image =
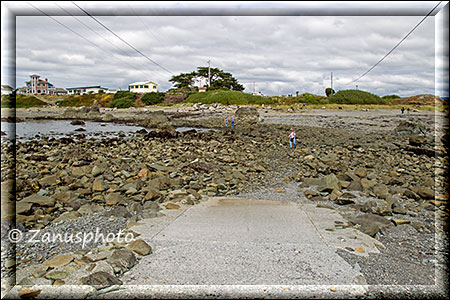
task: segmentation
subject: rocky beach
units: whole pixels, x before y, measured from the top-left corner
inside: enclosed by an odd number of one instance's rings
[[[27,141],[2,140],[1,158],[2,212],[2,295],[17,284],[27,289],[19,291],[26,296],[37,292],[37,286],[89,285],[100,290],[106,286],[121,284],[121,276],[138,263],[141,258],[152,254],[152,248],[133,231],[133,226],[146,219],[163,218],[173,211],[189,207],[216,196],[230,196],[309,203],[339,212],[347,221],[335,226],[353,227],[383,243],[380,253],[362,257],[352,254],[356,249],[342,249],[338,254],[353,266],[357,265],[370,287],[368,297],[383,296],[382,286],[412,286],[402,296],[421,295],[428,292],[437,297],[448,294],[446,280],[437,287],[437,277],[446,272],[448,200],[448,160],[446,144],[448,125],[445,114],[432,111],[413,111],[409,114],[388,110],[283,110],[270,107],[242,107],[213,104],[176,107],[140,108],[111,110],[98,107],[19,109],[14,112],[2,109],[2,121],[53,120],[65,119],[79,122],[76,126],[82,128],[85,121],[112,122],[138,125],[146,129],[106,138],[89,138],[81,131],[75,135],[58,138],[41,135]],[[106,236],[111,232],[133,237],[133,242],[117,240],[117,234],[113,241],[98,240],[83,244],[74,242],[26,243],[35,232],[34,239],[41,240],[46,236],[65,233],[92,232]],[[10,243],[8,233],[16,228],[24,235],[20,242]],[[291,126],[297,133],[297,147],[290,150],[288,136]],[[224,117],[236,117],[235,127],[225,126]]]

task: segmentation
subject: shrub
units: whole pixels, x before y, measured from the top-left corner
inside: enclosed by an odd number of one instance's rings
[[[325,91],[326,96],[328,97],[336,93],[335,92],[332,88],[326,88]]]
[[[26,95],[4,95],[1,99],[1,107],[16,108],[40,107],[47,105],[47,103],[36,98],[37,97]]]
[[[146,105],[152,105],[162,103],[164,99],[164,93],[162,92],[153,92],[149,93],[146,93],[141,99],[142,102]]]
[[[329,96],[330,103],[345,104],[387,104],[387,100],[383,99],[378,96],[368,92],[359,90],[342,90],[333,95]]]
[[[136,99],[136,94],[132,92],[126,91],[119,91],[115,94],[113,99],[109,105],[109,107],[114,108],[126,108],[134,106],[134,103]]]
[[[303,93],[297,97],[297,101],[296,102],[304,103],[319,104],[324,104],[329,102],[328,99],[323,96],[320,96],[308,93]]]
[[[205,104],[220,103],[224,105],[235,105],[258,104],[274,104],[275,102],[271,98],[263,96],[257,96],[245,93],[239,91],[223,90],[213,90],[208,92],[196,93],[191,95],[184,101],[190,103],[203,103]]]
[[[402,98],[399,96],[394,94],[392,95],[387,95],[382,97],[382,99],[388,99],[386,100],[394,99]]]
[[[131,97],[131,96],[135,97],[135,93],[127,91],[117,91],[114,95],[114,99],[117,99],[125,97]]]

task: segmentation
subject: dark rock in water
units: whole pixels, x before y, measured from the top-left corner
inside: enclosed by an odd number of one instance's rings
[[[6,136],[7,134],[3,131],[1,131],[1,136]]]
[[[178,133],[176,131],[174,127],[165,125],[167,126],[162,126],[157,129],[158,130],[151,131],[144,137],[149,138],[164,138],[164,139],[168,138],[172,138],[177,137]]]
[[[136,132],[136,133],[146,135],[148,133],[145,129],[141,129],[137,131]]]
[[[59,142],[62,144],[69,144],[74,142],[73,138],[65,137],[63,137],[59,139]]]
[[[99,271],[91,274],[80,279],[82,284],[86,285],[90,285],[96,287],[97,289],[101,289],[112,285],[123,285],[122,281],[118,279],[114,276],[108,273],[103,271]]]
[[[80,126],[85,125],[85,122],[81,120],[73,120],[71,123],[71,125],[82,125]]]
[[[75,129],[75,131],[80,132],[82,132],[87,131],[83,128],[77,128],[79,129]]]
[[[197,132],[197,130],[195,129],[189,129],[191,130],[187,130],[182,133],[185,135],[196,134]]]

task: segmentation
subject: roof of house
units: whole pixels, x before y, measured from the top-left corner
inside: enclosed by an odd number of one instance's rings
[[[79,89],[95,88],[106,89],[108,89],[103,87],[102,87],[98,85],[99,86],[84,86],[76,87],[66,88],[66,90]]]
[[[2,90],[3,89],[7,89],[12,90],[14,89],[10,86],[8,85],[1,85]]]
[[[128,84],[131,85],[140,85],[152,83],[152,84],[159,85],[154,82],[150,81],[141,81],[139,82],[135,82]]]

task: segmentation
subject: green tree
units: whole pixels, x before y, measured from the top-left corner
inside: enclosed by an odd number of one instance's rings
[[[178,75],[172,76],[172,77],[169,81],[173,83],[176,88],[188,88],[192,87],[195,82],[194,78],[195,76],[192,71],[191,73],[182,73]]]
[[[326,88],[325,91],[326,96],[328,97],[336,93],[335,92],[332,88]]]
[[[243,85],[239,84],[236,78],[233,77],[231,73],[221,70],[217,68],[213,68],[203,67],[198,67],[197,70],[190,73],[182,73],[178,75],[172,77],[169,81],[173,83],[175,87],[180,88],[192,88],[195,82],[199,79],[208,79],[210,73],[210,79],[209,90],[224,89],[238,91],[243,91],[244,89]]]

